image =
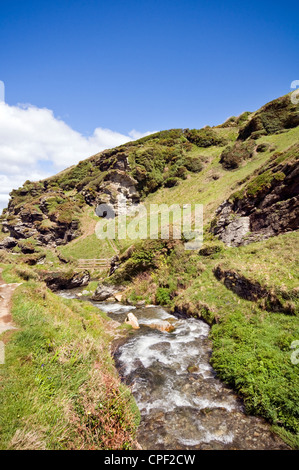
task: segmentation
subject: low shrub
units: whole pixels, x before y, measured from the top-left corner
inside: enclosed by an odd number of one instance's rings
[[[229,146],[224,149],[222,153],[220,158],[220,162],[225,169],[235,169],[239,167],[242,162],[252,158],[255,147],[255,142],[251,138],[249,141],[243,142],[237,141],[233,146]]]
[[[204,147],[204,148],[212,146],[223,146],[228,142],[224,138],[217,134],[218,133],[209,128],[204,128],[199,130],[195,129],[190,130],[188,129],[185,130],[185,137],[192,143],[200,147]]]

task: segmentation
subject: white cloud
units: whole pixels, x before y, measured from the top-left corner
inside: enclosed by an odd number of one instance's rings
[[[133,130],[129,132],[129,136],[134,140],[140,139],[141,138],[152,134],[157,131],[152,132],[140,133],[140,132],[135,130],[134,128]]]
[[[91,136],[87,137],[74,130],[63,121],[55,117],[51,110],[44,108],[39,108],[29,105],[10,106],[4,102],[0,102],[0,210],[8,204],[8,194],[11,190],[20,186],[28,179],[32,181],[38,180],[51,175],[105,149],[114,147],[150,134],[149,132],[143,134],[133,129],[127,136],[109,129],[96,128]]]

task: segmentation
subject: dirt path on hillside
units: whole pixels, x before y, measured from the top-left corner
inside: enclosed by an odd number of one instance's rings
[[[0,334],[7,330],[16,329],[12,322],[11,311],[11,301],[12,295],[14,291],[20,284],[17,283],[9,284],[3,282],[1,274],[2,270],[0,267]]]

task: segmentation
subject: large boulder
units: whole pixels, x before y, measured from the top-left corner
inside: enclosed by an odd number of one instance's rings
[[[100,301],[104,301],[111,297],[119,291],[119,288],[116,287],[112,285],[104,283],[100,283],[92,297],[92,300]]]
[[[131,325],[133,329],[140,329],[138,321],[135,315],[131,312],[129,312],[125,320],[125,323]]]

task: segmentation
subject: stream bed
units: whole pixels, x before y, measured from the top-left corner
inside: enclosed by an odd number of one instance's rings
[[[116,365],[121,377],[131,389],[141,414],[141,423],[139,427],[137,439],[142,449],[161,450],[185,449],[190,450],[219,449],[287,449],[288,447],[279,437],[272,433],[269,424],[260,418],[246,415],[241,401],[231,389],[220,381],[209,363],[211,352],[211,344],[208,338],[210,327],[203,321],[191,318],[177,318],[167,312],[163,307],[151,306],[136,308],[118,303],[96,302],[90,301],[96,306],[107,313],[109,317],[122,324],[128,313],[132,311],[139,321],[140,329],[131,331],[118,346],[114,356]],[[174,327],[173,332],[163,332],[151,326],[165,320],[169,321]],[[59,292],[61,296],[76,298],[76,290]]]

